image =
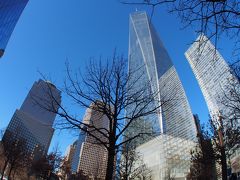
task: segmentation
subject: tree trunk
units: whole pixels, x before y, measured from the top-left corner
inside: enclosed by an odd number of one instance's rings
[[[16,170],[15,170],[12,176],[13,180],[15,179]],[[29,179],[29,178],[28,177],[28,179]]]
[[[8,174],[8,179],[11,180],[11,175],[13,168],[12,164]]]
[[[1,180],[3,180],[4,175],[8,162],[9,161],[5,161],[5,162],[2,172],[1,171],[2,175]]]
[[[126,156],[126,161],[125,165],[124,169],[125,167],[125,171],[123,176],[123,180],[128,180],[128,174],[129,176],[128,171],[128,158]]]
[[[107,168],[105,180],[111,180],[113,179],[114,167],[115,166],[114,162],[115,158],[115,151],[114,147],[109,147],[108,151],[108,155]]]
[[[222,176],[222,180],[227,180],[227,164],[226,159],[225,148],[223,147],[221,147],[221,164]]]

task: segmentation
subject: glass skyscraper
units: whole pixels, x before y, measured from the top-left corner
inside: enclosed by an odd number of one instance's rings
[[[207,37],[203,35],[200,35],[190,48],[186,51],[185,55],[199,84],[200,87],[208,107],[211,117],[214,118],[220,112],[226,114],[227,109],[222,103],[222,97],[225,97],[224,92],[230,81],[236,79],[237,82],[236,77],[232,74],[229,66]]]
[[[3,56],[4,52],[11,35],[18,20],[27,3],[28,3],[28,0],[0,0],[0,57]]]
[[[57,105],[61,103],[61,93],[52,83],[41,80],[35,82],[32,87],[24,101],[20,109],[16,110],[9,124],[3,137],[3,140],[10,138],[9,135],[14,134],[17,139],[24,139],[26,142],[26,150],[33,155],[34,158],[38,158],[47,153],[54,131],[54,129],[52,128],[56,115],[55,113],[50,112],[50,110],[57,110],[59,106]],[[52,99],[52,95],[56,99],[54,100]],[[49,111],[45,109],[46,107]]]
[[[157,120],[154,126],[158,126],[161,134],[166,134],[171,135],[176,137],[190,140],[194,139],[196,134],[196,130],[192,113],[184,90],[181,82],[174,66],[168,54],[156,32],[153,26],[149,21],[147,16],[145,12],[135,12],[130,15],[129,50],[129,72],[139,72],[135,74],[137,77],[141,73],[141,78],[135,88],[141,87],[144,81],[150,81],[152,92],[160,92],[157,102],[163,102],[163,105],[161,107],[161,111],[155,119]]]
[[[200,35],[190,48],[186,51],[185,55],[188,61],[197,80],[202,92],[209,110],[211,118],[215,121],[219,121],[219,114],[227,119],[233,115],[231,107],[238,107],[239,105],[234,94],[230,95],[234,85],[234,91],[239,94],[239,85],[237,85],[239,82],[236,76],[232,72],[231,74],[231,69],[228,64],[210,41],[206,36]],[[240,148],[232,148],[233,153],[230,158],[231,163],[234,163],[235,159],[240,159]],[[238,118],[237,127],[240,122]],[[223,104],[228,104],[229,106],[227,107]],[[223,125],[226,122],[226,121],[223,121]],[[239,172],[239,169],[234,172]],[[228,98],[232,96],[234,98]]]
[[[153,26],[149,20],[145,12],[135,12],[130,15],[129,44],[129,72],[138,72],[134,74],[139,77],[139,81],[134,88],[140,88],[146,82],[150,82],[151,90],[153,92],[160,92],[156,98],[156,102],[163,102],[161,109],[158,114],[150,117],[150,123],[147,124],[154,126],[150,129],[159,129],[159,135],[152,138],[142,141],[138,145],[136,149],[143,157],[144,162],[151,171],[152,179],[157,180],[165,179],[168,177],[173,177],[179,179],[185,179],[190,167],[190,150],[194,147],[196,138],[196,128],[191,110],[184,89],[174,66],[163,44],[157,34]],[[146,124],[145,121],[149,122],[149,117],[142,119],[139,126]],[[138,130],[133,127],[134,132]],[[160,104],[152,104],[156,106]]]

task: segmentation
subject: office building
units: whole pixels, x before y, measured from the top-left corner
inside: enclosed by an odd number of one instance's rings
[[[7,128],[6,132],[3,137],[3,140],[9,138],[8,133],[14,133],[17,138],[26,140],[26,148],[28,152],[32,154],[34,158],[38,158],[47,153],[54,131],[52,127],[56,114],[49,111],[54,109],[57,110],[61,101],[61,97],[60,92],[52,83],[41,80],[35,82],[32,87],[24,101],[20,109],[16,110]]]
[[[80,159],[81,148],[83,143],[84,142],[86,137],[86,133],[80,130],[79,138],[78,139],[76,143],[76,147],[74,152],[73,154],[73,158],[71,164],[71,169],[72,173],[77,173],[78,171],[78,167]]]
[[[78,141],[76,141],[78,140],[74,141],[74,143],[68,146],[66,151],[65,154],[65,161],[68,161],[70,165],[71,164],[72,164],[74,154],[76,150],[77,144]]]
[[[136,150],[138,152],[142,155],[142,158],[147,167],[151,172],[151,180],[157,180],[174,179],[185,180],[189,172],[190,166],[190,153],[191,149],[197,144],[194,141],[163,134],[137,147]]]
[[[193,114],[195,124],[197,133],[197,137],[199,138],[199,137],[202,133],[202,131],[199,116],[198,118],[198,114]]]
[[[130,15],[129,49],[129,71],[134,72],[141,68],[141,72],[137,72],[142,74],[141,79],[137,85],[139,88],[144,81],[151,81],[152,90],[155,92],[160,92],[158,102],[164,102],[161,108],[161,112],[158,116],[158,121],[153,125],[159,126],[160,132],[169,135],[187,139],[192,140],[196,134],[196,130],[193,117],[191,111],[186,95],[181,82],[174,66],[168,54],[156,32],[153,26],[149,21],[147,16],[145,12],[135,12]]]
[[[205,35],[200,35],[197,39],[186,52],[185,55],[188,61],[197,80],[204,97],[209,110],[210,116],[216,122],[220,119],[220,115],[224,119],[224,117],[228,118],[232,116],[232,110],[224,105],[224,103],[233,105],[238,106],[238,102],[234,102],[233,100],[226,98],[225,99],[226,95],[229,95],[229,84],[239,84],[237,77],[231,72],[231,69],[228,64],[221,55],[215,47]],[[234,152],[230,159],[234,160],[240,158],[240,148],[233,150]],[[239,87],[235,85],[235,90],[239,94]],[[223,126],[225,122],[226,124],[226,121],[223,121]]]
[[[76,148],[71,168],[73,173],[77,173],[77,172],[81,171],[83,174],[95,179],[105,179],[107,164],[108,153],[106,148],[102,145],[92,136],[82,131],[81,131],[76,147]],[[102,103],[100,102],[95,102],[91,104],[89,108],[86,111],[83,121],[83,123],[93,125],[97,128],[103,128],[108,129],[108,125],[109,121],[107,117],[101,113],[96,110],[93,110],[97,107],[94,107],[96,103]],[[96,131],[92,131],[92,132],[96,138],[97,137],[103,141],[107,137],[105,137],[100,133]],[[103,133],[107,134],[105,133],[103,129]]]
[[[160,92],[155,102],[163,102],[159,114],[141,119],[140,125],[149,122],[147,126],[152,125],[152,129],[159,129],[159,134],[151,139],[148,139],[139,143],[137,149],[143,156],[144,161],[149,168],[151,169],[154,176],[153,179],[163,179],[167,177],[170,169],[171,173],[174,177],[184,178],[189,171],[190,163],[190,151],[193,146],[196,139],[196,129],[192,113],[184,89],[174,66],[163,44],[157,34],[153,26],[149,20],[145,12],[135,12],[130,15],[129,44],[129,72],[138,72],[134,75],[139,77],[139,81],[134,88],[139,88],[144,85],[144,82],[150,81],[152,92]],[[175,158],[178,160],[178,165],[172,167],[170,161]],[[152,104],[158,106],[160,104]]]
[[[214,46],[206,36],[200,35],[197,39],[186,52],[185,55],[188,61],[197,80],[202,92],[209,110],[211,118],[215,118],[220,112],[222,115],[227,114],[227,109],[222,102],[222,98],[225,97],[224,93],[230,81],[236,79],[235,75],[231,74],[231,70],[229,66],[218,51],[216,50]]]
[[[0,58],[3,56],[5,49],[12,33],[17,23],[19,18],[28,2],[28,0],[0,0]]]

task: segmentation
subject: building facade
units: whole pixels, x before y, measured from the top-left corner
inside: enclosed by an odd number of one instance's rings
[[[72,171],[73,173],[82,172],[83,174],[95,179],[105,179],[107,164],[108,153],[106,148],[97,141],[96,138],[97,137],[103,141],[104,141],[105,137],[100,133],[96,131],[97,132],[91,132],[93,133],[95,137],[92,137],[92,136],[82,131],[81,132],[78,139],[75,152],[73,156],[73,160],[71,166]],[[109,121],[107,117],[101,113],[96,110],[93,109],[95,109],[95,105],[93,102],[88,109],[86,111],[85,115],[83,119],[83,123],[87,124],[92,125],[97,128],[109,129],[108,125]],[[102,132],[105,133],[106,135],[106,132]]]
[[[236,79],[237,82],[236,77],[232,74],[229,66],[207,37],[201,34],[197,39],[185,53],[185,55],[188,61],[197,80],[204,97],[210,113],[211,117],[214,118],[219,112],[222,114],[227,114],[227,110],[224,106],[222,102],[222,97],[225,97],[224,93],[226,93],[226,89],[230,81]]]
[[[79,137],[76,143],[76,147],[74,152],[73,154],[73,158],[71,164],[71,169],[72,173],[77,173],[78,171],[78,167],[80,159],[81,147],[83,143],[84,142],[86,137],[86,133],[81,131],[80,132]]]
[[[163,102],[163,105],[161,107],[161,111],[155,119],[159,119],[154,123],[154,126],[158,126],[161,134],[166,134],[180,138],[192,140],[196,134],[196,130],[193,117],[191,111],[186,95],[181,82],[174,66],[163,44],[157,34],[153,26],[149,21],[147,16],[145,12],[135,12],[130,15],[129,44],[129,71],[134,72],[140,69],[142,75],[140,80],[136,87],[137,89],[145,81],[151,81],[152,90],[156,92],[160,92],[158,98],[158,102]]]
[[[58,109],[59,105],[61,102],[61,93],[54,85],[49,82],[44,81],[40,80],[35,82],[32,87],[24,101],[20,109],[16,110],[11,120],[3,137],[3,140],[9,137],[7,132],[14,133],[17,138],[26,140],[26,148],[29,153],[32,153],[33,157],[38,158],[43,155],[47,153],[54,131],[52,127],[56,114],[49,111],[51,109]],[[51,96],[52,94],[55,100]]]
[[[78,141],[76,141],[78,140],[74,141],[74,143],[68,146],[66,151],[65,154],[65,161],[68,161],[70,165],[71,164],[72,164],[74,154],[76,150],[77,144]]]
[[[183,178],[188,173],[190,165],[190,151],[196,139],[196,128],[191,110],[184,89],[174,66],[163,44],[157,34],[153,26],[149,20],[145,12],[135,12],[130,15],[129,42],[129,72],[137,72],[135,76],[139,77],[139,81],[134,88],[138,88],[148,81],[150,82],[152,92],[159,92],[156,102],[162,103],[160,111],[157,115],[143,119],[142,124],[147,124],[143,121],[152,121],[147,125],[152,124],[152,129],[159,129],[159,134],[151,139],[144,140],[137,149],[143,156],[144,161],[151,170],[154,175],[153,179],[163,179],[167,177],[170,170],[176,177]],[[173,168],[170,161],[175,158],[177,158],[179,163]]]
[[[163,134],[137,147],[136,150],[138,152],[142,155],[143,160],[146,165],[150,170],[151,174],[151,179],[154,180],[177,179],[180,180],[185,180],[189,172],[190,164],[190,154],[191,148],[196,145],[194,141],[176,137],[164,134]]]
[[[224,116],[227,119],[233,115],[232,111],[229,107],[231,106],[225,106],[225,104],[229,104],[236,107],[239,106],[237,101],[225,97],[231,93],[231,89],[234,85],[234,88],[237,94],[239,94],[239,85],[237,85],[239,82],[236,76],[231,71],[231,69],[228,64],[221,55],[216,49],[215,47],[205,35],[200,35],[197,39],[186,52],[185,55],[188,61],[197,80],[209,110],[210,115],[212,119],[216,122],[220,120],[220,116],[223,117],[223,126],[226,121],[224,121]],[[232,157],[235,159],[240,156],[240,148],[234,150]],[[238,119],[238,123],[240,122]]]
[[[0,57],[2,57],[4,53],[6,47],[12,33],[16,25],[19,18],[28,2],[28,0],[0,0]]]

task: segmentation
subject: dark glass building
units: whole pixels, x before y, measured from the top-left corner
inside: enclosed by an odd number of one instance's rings
[[[54,131],[53,125],[56,115],[57,114],[50,112],[54,109],[58,109],[59,106],[57,105],[61,103],[61,93],[52,83],[48,81],[44,81],[40,79],[34,83],[32,87],[20,108],[16,110],[9,124],[3,137],[3,141],[9,141],[8,138],[11,140],[21,140],[25,141],[26,150],[36,159],[43,155],[47,154]],[[53,100],[49,93],[51,92],[53,96],[57,101],[57,103],[53,102]],[[42,107],[50,108],[50,111],[49,111]]]
[[[28,3],[28,0],[0,0],[0,57],[2,57],[4,53],[6,47],[11,35],[18,20],[27,3]]]

